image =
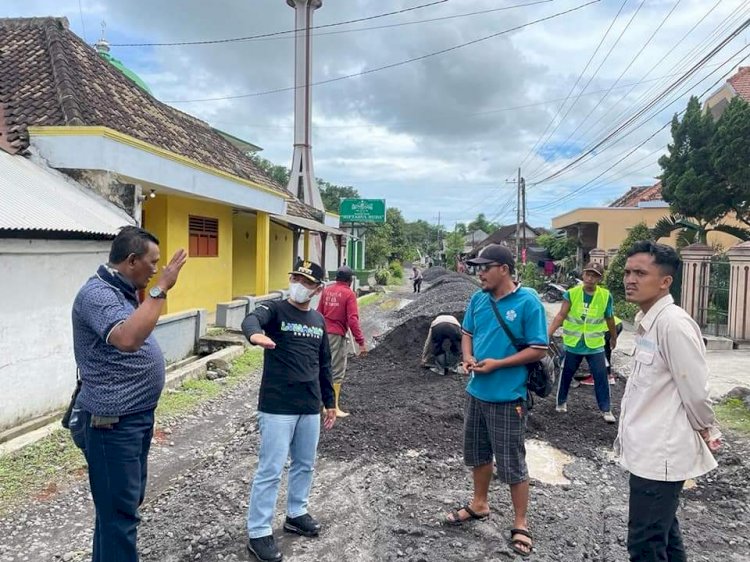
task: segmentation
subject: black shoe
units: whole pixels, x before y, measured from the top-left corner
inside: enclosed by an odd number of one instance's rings
[[[247,546],[248,550],[261,562],[280,562],[283,558],[283,556],[276,546],[273,535],[270,535],[249,540]]]
[[[314,537],[318,536],[321,528],[320,524],[308,514],[305,514],[294,518],[286,517],[284,525],[284,530],[308,537]]]

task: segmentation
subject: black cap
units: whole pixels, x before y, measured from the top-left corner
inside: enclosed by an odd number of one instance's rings
[[[335,279],[338,281],[343,281],[348,282],[352,280],[353,276],[353,270],[347,266],[343,266],[338,268]]]
[[[302,261],[297,264],[294,270],[289,273],[292,274],[300,275],[316,283],[322,283],[324,278],[324,271],[318,264],[308,261]]]
[[[486,247],[480,252],[479,256],[465,262],[469,265],[474,266],[490,264],[508,265],[511,272],[513,272],[515,267],[515,260],[510,250],[505,246],[498,244],[491,244]]]

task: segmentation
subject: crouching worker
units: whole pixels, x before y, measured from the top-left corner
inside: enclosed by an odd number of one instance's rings
[[[311,489],[321,422],[321,401],[325,408],[323,426],[330,430],[335,423],[336,413],[331,374],[331,360],[329,344],[322,315],[309,307],[311,299],[322,290],[323,272],[322,267],[310,262],[301,262],[290,275],[289,300],[263,303],[242,322],[242,331],[251,343],[264,348],[264,366],[259,394],[258,415],[260,442],[257,468],[251,488],[247,517],[248,549],[261,562],[278,562],[283,558],[275,543],[272,532],[272,523],[282,474],[287,458],[291,459],[288,477],[287,509],[284,530],[309,537],[318,536],[321,526],[308,512],[308,500]]]
[[[421,361],[422,366],[428,368],[434,373],[443,375],[449,372],[460,373],[464,370],[460,367],[461,355],[460,349],[462,336],[461,326],[459,322],[454,316],[446,314],[437,316],[431,324],[423,349]]]

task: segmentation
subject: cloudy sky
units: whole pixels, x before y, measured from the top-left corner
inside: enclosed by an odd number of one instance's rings
[[[519,165],[527,181],[529,223],[547,227],[551,218],[575,207],[606,205],[632,185],[651,184],[660,171],[656,162],[669,140],[668,127],[659,131],[693,94],[699,95],[731,73],[750,51],[750,33],[740,34],[678,87],[669,88],[750,16],[748,0],[480,0],[325,0],[315,16],[314,55],[314,81],[342,79],[316,86],[313,92],[313,140],[316,175],[332,183],[355,186],[364,197],[385,198],[390,206],[400,207],[407,218],[447,224],[470,220],[479,212],[506,225],[515,220],[515,179]],[[294,34],[284,33],[260,39],[192,45],[147,45],[143,44],[212,41],[288,31],[294,27],[294,13],[284,0],[127,0],[29,0],[2,7],[2,16],[67,16],[73,30],[92,44],[100,37],[104,20],[112,54],[140,75],[158,98],[264,148],[262,155],[276,164],[288,165],[293,148],[293,91],[265,92],[293,87]],[[665,95],[619,133],[618,127]],[[376,15],[419,7],[381,18]],[[373,19],[342,25],[335,24],[365,18]]]

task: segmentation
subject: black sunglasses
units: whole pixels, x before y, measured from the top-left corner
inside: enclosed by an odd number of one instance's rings
[[[477,267],[480,272],[488,272],[491,268],[496,267],[501,267],[508,264],[491,263],[487,263],[489,264],[482,264],[478,266]]]

